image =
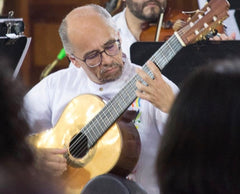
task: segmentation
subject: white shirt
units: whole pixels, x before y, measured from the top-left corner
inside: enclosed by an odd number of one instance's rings
[[[29,121],[31,126],[34,130],[36,132],[54,127],[65,107],[73,98],[81,94],[89,93],[100,96],[107,101],[117,94],[122,87],[135,75],[135,71],[136,65],[130,63],[126,60],[124,67],[122,76],[118,80],[100,85],[93,82],[89,79],[83,69],[72,66],[66,69],[61,70],[49,75],[30,90],[25,97],[25,105],[30,119]],[[159,189],[156,180],[156,171],[155,162],[158,150],[158,146],[162,133],[163,127],[167,117],[167,115],[156,108],[150,103],[141,99],[139,99],[131,105],[129,109],[139,111],[135,124],[140,135],[141,143],[141,151],[139,160],[135,169],[131,177],[150,194],[159,194]],[[172,88],[175,93],[179,92],[177,86],[165,77],[164,78]]]
[[[125,16],[126,9],[124,9],[124,10],[117,14],[113,16],[113,20],[118,28],[118,31],[119,29],[122,45],[121,43],[123,53],[125,53],[126,54],[128,59],[130,59],[130,47],[133,43],[137,41],[135,37],[132,34],[129,29],[126,21]]]
[[[230,10],[228,11],[229,17],[227,19],[223,21],[223,24],[227,27],[226,29],[226,33],[228,36],[232,33],[235,32],[236,34],[236,40],[240,40],[240,29],[239,29],[237,24],[236,22],[235,15],[234,17],[235,10]],[[205,5],[207,1],[205,0],[198,0],[199,8],[205,7],[203,6]]]

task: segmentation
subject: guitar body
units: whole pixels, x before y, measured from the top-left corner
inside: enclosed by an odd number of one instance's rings
[[[132,171],[136,164],[140,153],[140,139],[137,131],[132,121],[134,119],[130,113],[126,116],[123,114],[99,139],[93,147],[82,157],[74,157],[69,148],[70,143],[73,137],[80,132],[85,125],[105,106],[104,102],[99,97],[92,95],[80,95],[72,100],[66,107],[55,127],[49,130],[34,135],[30,137],[30,143],[39,148],[68,148],[68,155],[64,156],[68,159],[68,166],[67,170],[62,176],[64,185],[66,186],[66,193],[80,193],[82,189],[89,180],[96,176],[110,172],[123,176],[127,175]]]

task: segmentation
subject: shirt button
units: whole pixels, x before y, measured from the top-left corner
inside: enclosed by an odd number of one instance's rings
[[[99,91],[103,91],[103,90],[102,86],[100,89],[99,87]]]

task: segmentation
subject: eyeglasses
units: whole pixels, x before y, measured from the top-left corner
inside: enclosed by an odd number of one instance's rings
[[[104,52],[109,56],[113,56],[117,55],[120,51],[121,46],[120,45],[120,41],[119,39],[112,42],[105,47],[103,51],[94,51],[87,56],[86,55],[85,59],[80,59],[80,58],[73,55],[74,57],[84,62],[87,66],[92,67],[92,68],[97,66],[101,64],[102,62],[102,53]]]

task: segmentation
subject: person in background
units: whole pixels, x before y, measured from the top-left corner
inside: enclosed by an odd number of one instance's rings
[[[157,22],[158,19],[161,12],[166,8],[167,4],[167,0],[155,0],[151,1],[143,0],[122,0],[126,3],[126,7],[119,13],[113,16],[113,19],[117,26],[119,30],[123,45],[122,48],[123,51],[127,56],[130,60],[130,46],[135,42],[140,40],[140,35],[146,22]]]
[[[34,161],[34,156],[32,150],[25,140],[30,131],[29,127],[26,121],[25,114],[23,107],[23,99],[25,92],[24,88],[20,81],[14,80],[12,76],[12,71],[8,65],[9,63],[7,57],[0,55],[1,62],[0,69],[0,88],[1,108],[0,112],[1,118],[0,125],[1,129],[0,142],[1,142],[0,151],[1,165],[7,165],[11,163],[15,164],[19,164],[20,166],[28,168],[28,167],[33,165]]]
[[[113,19],[119,29],[120,34],[122,41],[122,49],[129,59],[130,59],[130,47],[134,42],[139,41],[140,41],[140,35],[146,22],[156,22],[158,19],[160,14],[164,11],[167,6],[168,1],[166,0],[123,0],[126,4],[126,8],[124,9],[119,13],[113,16]],[[227,34],[221,34],[220,37],[215,35],[214,40],[231,40],[235,39],[235,33],[233,33],[228,36],[225,35]]]
[[[176,98],[169,115],[164,131],[161,143],[160,142],[158,157],[156,166],[161,194],[171,194],[175,193],[188,194],[203,194],[207,193],[222,194],[235,194],[240,192],[240,177],[239,173],[240,169],[240,152],[239,148],[240,144],[240,84],[240,59],[227,60],[217,62],[199,69],[188,77]]]
[[[36,166],[36,158],[34,150],[28,143],[27,138],[30,132],[30,129],[28,124],[26,114],[23,105],[23,99],[26,92],[25,88],[20,80],[13,78],[13,72],[8,64],[9,64],[9,59],[0,53],[0,117],[1,115],[0,124],[0,174],[0,193],[6,193],[10,194],[21,193],[29,194],[52,193],[62,194],[61,190],[51,178],[51,175],[40,172]]]
[[[136,69],[141,67],[133,64],[132,65],[121,49],[121,38],[110,14],[103,8],[97,5],[91,4],[85,6],[79,7],[71,11],[63,20],[60,26],[59,31],[62,42],[67,55],[73,65],[65,69],[53,73],[41,81],[30,90],[25,97],[25,105],[28,112],[30,125],[35,132],[39,132],[54,127],[57,123],[66,105],[75,97],[86,93],[100,96],[106,103],[116,95],[120,90],[132,77],[136,75]],[[134,170],[129,177],[131,179],[135,181],[149,193],[158,194],[159,192],[156,180],[156,175],[154,167],[156,159],[157,150],[161,137],[162,130],[167,116],[166,112],[162,111],[146,100],[139,99],[133,103],[128,109],[138,112],[135,124],[140,136],[141,142],[141,153],[137,164]],[[49,150],[45,149],[45,154],[42,156],[45,162],[47,168],[52,170],[52,173],[61,174],[67,169],[66,158],[60,157],[68,151],[62,148],[53,149]],[[170,87],[174,94],[178,92],[177,86],[165,77],[161,77]],[[163,101],[160,95],[158,100]]]

